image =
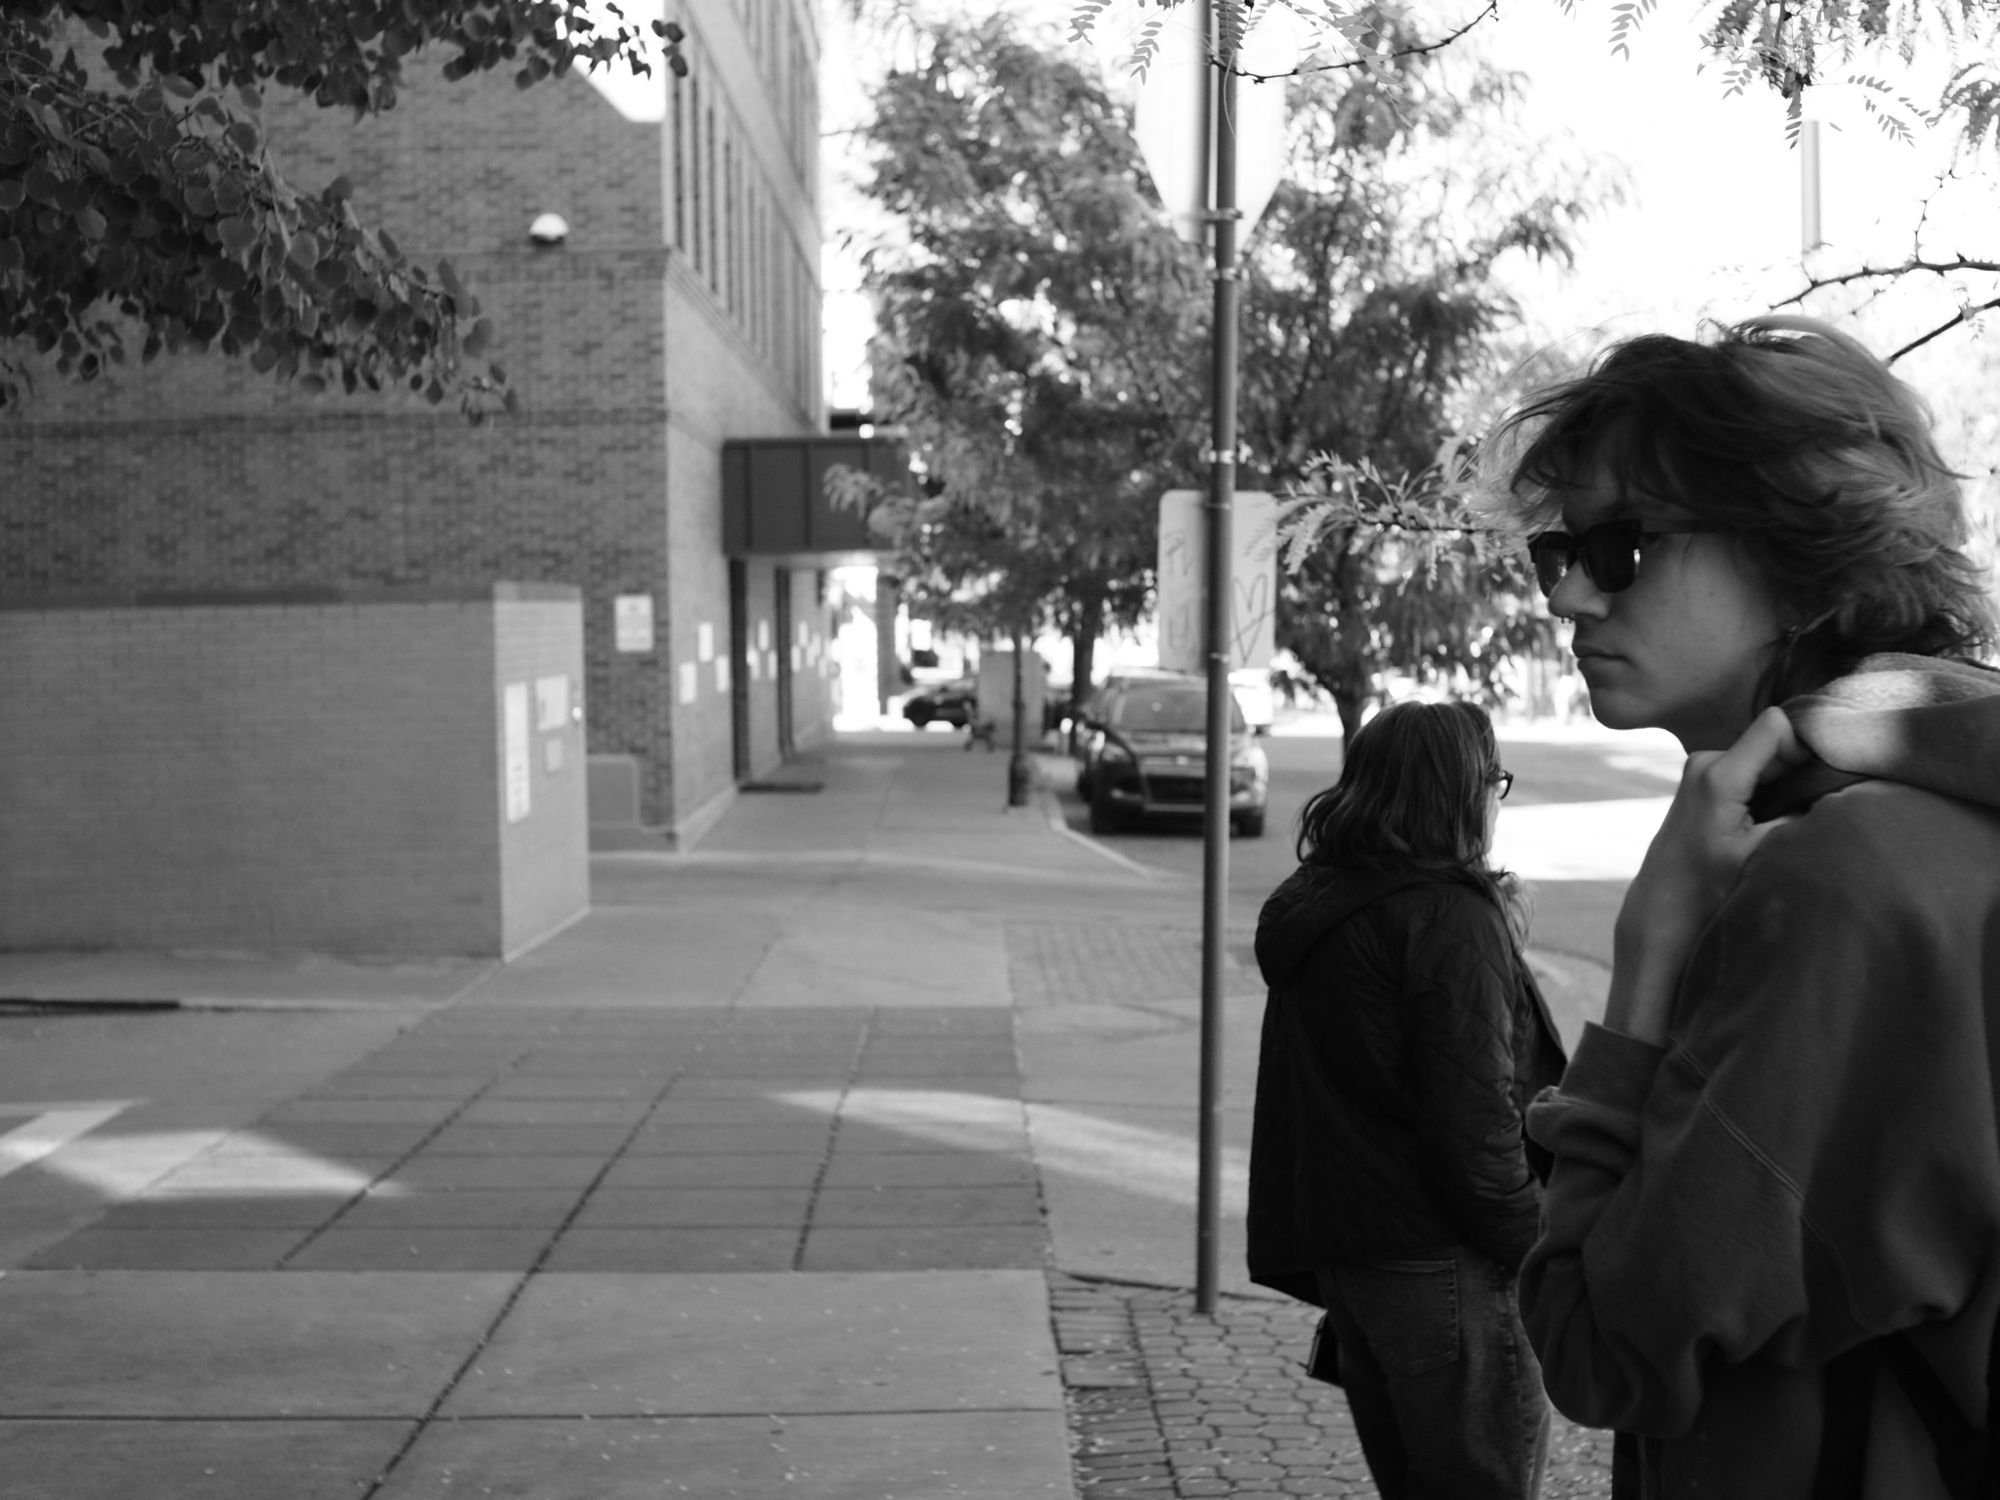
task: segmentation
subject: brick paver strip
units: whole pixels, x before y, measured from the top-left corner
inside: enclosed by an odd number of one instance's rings
[[[1376,1496],[1343,1398],[1337,1389],[1308,1379],[1299,1366],[1316,1313],[1299,1303],[1224,1295],[1213,1318],[1198,1315],[1191,1291],[1098,1281],[1056,1273],[1050,1276],[1052,1312],[1070,1413],[1079,1500],[1191,1500],[1211,1496],[1248,1500]],[[1557,1419],[1544,1500],[1584,1500],[1610,1494],[1610,1436]]]
[[[1011,990],[1018,1006],[1033,1008],[1088,999],[1103,1002],[1167,1002],[1198,998],[1201,987],[1202,934],[1184,924],[1172,926],[1138,923],[1015,921],[1007,923],[1005,931]],[[1225,988],[1231,993],[1263,993],[1262,982],[1248,953],[1251,932],[1230,932],[1224,958]]]

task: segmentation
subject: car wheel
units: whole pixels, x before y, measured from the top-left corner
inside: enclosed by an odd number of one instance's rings
[[[919,701],[907,704],[903,712],[906,719],[918,728],[926,727],[935,716],[935,709],[928,701]]]
[[[1236,820],[1236,831],[1242,836],[1252,838],[1262,837],[1265,829],[1265,814],[1263,810],[1239,815]]]
[[[1092,834],[1105,834],[1119,832],[1122,820],[1109,804],[1108,796],[1093,795],[1090,801],[1089,826]]]

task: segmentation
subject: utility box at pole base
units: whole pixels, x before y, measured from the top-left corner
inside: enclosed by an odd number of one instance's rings
[[[1011,746],[1013,736],[1014,652],[1007,648],[987,648],[980,652],[977,680],[978,721],[994,724],[993,744],[1002,749]],[[1039,743],[1043,730],[1047,667],[1033,650],[1023,652],[1023,742],[1030,746]]]

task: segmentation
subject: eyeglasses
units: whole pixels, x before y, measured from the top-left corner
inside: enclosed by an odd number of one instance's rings
[[[1497,769],[1488,779],[1489,783],[1498,787],[1497,799],[1505,801],[1515,780],[1515,774],[1505,769]]]
[[[1635,519],[1605,521],[1576,536],[1560,531],[1544,531],[1530,539],[1528,548],[1540,590],[1547,598],[1565,577],[1571,565],[1580,562],[1587,576],[1602,593],[1616,593],[1630,588],[1637,578],[1639,557],[1643,541],[1654,536],[1719,532],[1729,528],[1702,522],[1648,523]]]

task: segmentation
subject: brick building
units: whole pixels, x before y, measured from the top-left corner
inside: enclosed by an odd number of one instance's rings
[[[725,521],[725,451],[804,443],[824,470],[820,343],[816,9],[806,0],[706,0],[685,12],[687,77],[657,69],[638,108],[619,107],[581,75],[518,90],[507,73],[443,82],[437,56],[415,55],[393,110],[363,122],[270,91],[263,116],[269,147],[288,178],[313,188],[343,173],[355,184],[355,209],[424,265],[448,256],[497,329],[491,354],[506,370],[520,409],[477,426],[411,392],[313,395],[280,386],[221,356],[166,357],[84,387],[44,376],[20,414],[0,419],[0,598],[7,609],[249,593],[267,601],[337,592],[568,585],[580,591],[593,837],[667,845],[697,836],[745,783],[829,731],[833,700],[823,573],[861,536],[820,519],[762,531]],[[812,509],[816,494],[735,496],[732,505]]]

